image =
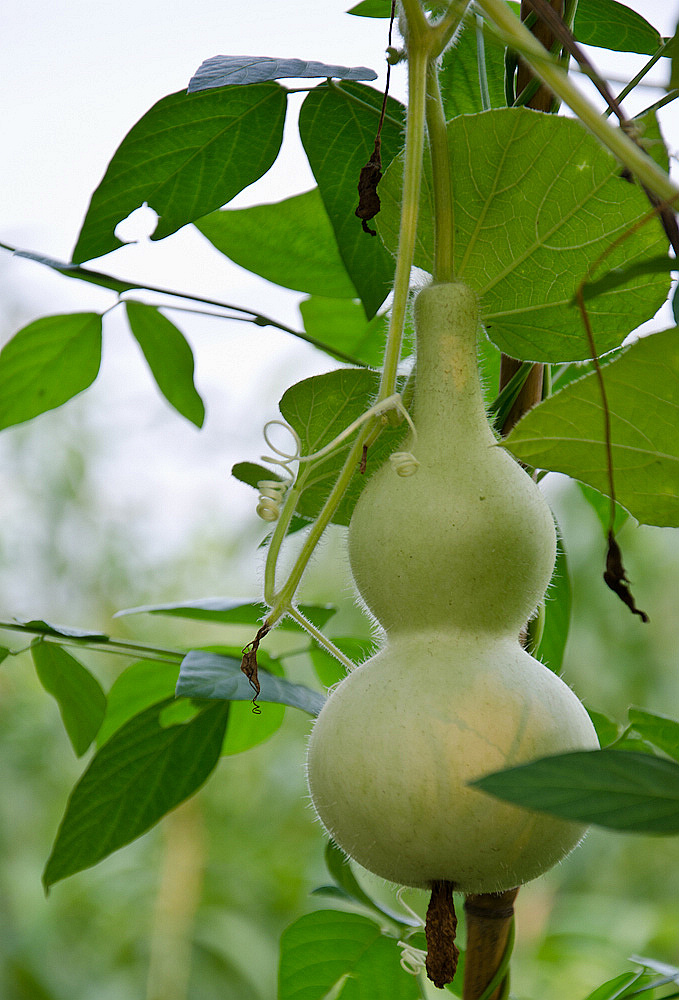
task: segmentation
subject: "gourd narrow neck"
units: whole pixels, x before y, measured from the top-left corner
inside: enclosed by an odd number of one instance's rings
[[[478,372],[477,350],[478,312],[476,297],[472,290],[459,282],[429,286],[421,292],[415,301],[415,319],[417,354],[416,383],[414,402],[414,420],[418,433],[417,450],[419,459],[428,457],[432,459],[445,455],[450,459],[462,442],[466,454],[472,453],[475,445],[486,446],[495,442],[486,418]]]

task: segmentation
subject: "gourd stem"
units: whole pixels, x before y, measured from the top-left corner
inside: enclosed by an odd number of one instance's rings
[[[387,343],[378,397],[378,402],[394,393],[410,286],[410,274],[413,261],[417,227],[422,170],[425,128],[426,79],[428,62],[427,47],[416,37],[409,37],[408,60],[409,91],[406,132],[404,178],[399,237],[394,283],[394,292]]]
[[[296,486],[289,492],[269,544],[265,566],[264,599],[267,604],[272,604],[275,599],[276,577],[276,567],[281,546],[284,540],[301,495],[308,469],[298,475]]]
[[[434,255],[433,278],[435,282],[450,282],[454,280],[453,248],[454,220],[452,184],[445,118],[438,79],[438,66],[436,60],[431,60],[428,66],[427,77],[426,118],[431,158],[434,195]]]
[[[465,969],[463,995],[464,1000],[498,1000],[506,994],[505,986],[507,978],[514,919],[513,905],[518,893],[518,888],[499,893],[486,893],[467,896],[465,902],[467,944],[465,955]],[[499,982],[489,993],[489,986],[497,976]]]
[[[295,621],[322,647],[344,665],[348,672],[354,668],[354,663],[333,643],[300,612],[294,606],[287,609],[287,616],[291,618]]]
[[[504,41],[528,62],[536,75],[562,100],[566,103],[588,129],[633,173],[643,185],[664,201],[673,202],[679,197],[679,190],[646,153],[641,149],[621,130],[612,126],[574,85],[563,68],[534,37],[515,15],[504,0],[477,0],[477,5],[493,23]]]

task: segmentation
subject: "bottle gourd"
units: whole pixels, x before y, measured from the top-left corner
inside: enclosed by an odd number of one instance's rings
[[[496,441],[485,416],[477,364],[477,306],[475,294],[462,283],[428,285],[416,298],[417,363],[413,418],[417,432],[406,444],[420,463],[416,474],[402,479],[387,462],[369,479],[356,506],[347,536],[352,573],[361,598],[385,631],[381,651],[354,670],[334,689],[315,723],[308,748],[308,781],[313,804],[328,833],[352,858],[377,875],[400,884],[424,888],[441,879],[466,893],[501,892],[537,877],[569,853],[582,837],[581,826],[504,803],[468,786],[471,781],[489,773],[552,754],[599,747],[586,711],[567,685],[523,649],[518,636],[546,591],[554,566],[556,538],[552,515],[535,483]]]

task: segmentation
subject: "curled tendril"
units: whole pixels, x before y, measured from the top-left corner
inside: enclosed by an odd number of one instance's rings
[[[306,463],[321,459],[329,455],[342,445],[367,419],[380,416],[384,419],[387,412],[395,409],[408,424],[415,442],[417,438],[417,431],[412,420],[403,403],[400,394],[396,393],[374,404],[327,445],[312,454],[301,455],[301,440],[295,429],[282,420],[270,420],[264,427],[263,433],[266,444],[275,454],[271,456],[262,456],[263,462],[281,467],[286,477],[278,480],[261,480],[256,484],[260,494],[257,510],[258,515],[265,521],[272,522],[277,520],[283,503],[290,487],[295,480],[295,476],[291,468],[293,462]],[[399,476],[409,476],[414,474],[420,464],[411,452],[395,452],[390,457],[390,462]],[[270,440],[269,429],[273,426],[282,426],[292,435],[295,445],[294,453],[283,451]]]
[[[289,489],[295,478],[290,465],[300,459],[301,441],[296,431],[286,422],[279,420],[270,420],[264,427],[263,432],[264,440],[274,455],[262,456],[262,461],[272,465],[278,466],[283,470],[284,478],[276,480],[261,480],[256,484],[260,494],[256,512],[264,521],[273,522],[278,519],[281,507]],[[292,453],[284,451],[275,445],[270,438],[270,430],[271,426],[281,426],[291,434],[296,448]]]
[[[401,950],[400,963],[403,970],[416,977],[425,969],[427,954],[426,950],[417,948],[406,939],[398,940],[398,945]],[[403,900],[403,893],[406,887],[401,887],[397,893],[397,899],[400,905],[414,921],[417,926],[413,931],[423,928],[425,924],[421,917]]]

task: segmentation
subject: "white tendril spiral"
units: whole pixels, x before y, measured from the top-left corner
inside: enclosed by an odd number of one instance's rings
[[[294,428],[280,420],[270,420],[264,427],[264,438],[269,448],[274,452],[276,456],[262,456],[262,461],[274,465],[281,466],[286,478],[278,480],[261,480],[256,484],[260,494],[256,513],[266,522],[273,522],[278,519],[281,507],[289,489],[295,478],[290,466],[293,462],[304,463],[320,459],[330,454],[335,450],[368,419],[375,416],[383,416],[390,410],[396,409],[409,425],[415,442],[417,438],[417,431],[410,416],[402,402],[400,394],[396,393],[375,404],[347,427],[332,441],[320,450],[309,455],[301,455],[301,440]],[[411,452],[395,452],[390,457],[390,461],[397,474],[403,477],[413,475],[420,464]],[[269,429],[275,425],[284,427],[293,437],[295,444],[295,453],[285,452],[272,443],[269,436]]]
[[[268,447],[274,452],[275,456],[262,456],[262,461],[272,465],[280,466],[285,474],[285,478],[277,480],[261,480],[256,484],[260,494],[256,512],[266,522],[273,522],[278,519],[281,507],[288,491],[295,478],[290,466],[294,462],[300,460],[301,441],[296,431],[282,420],[270,420],[264,427],[263,436]],[[291,453],[281,450],[270,440],[269,429],[275,425],[284,427],[292,436],[295,444],[295,451]]]
[[[426,950],[417,948],[411,944],[406,940],[399,940],[398,945],[401,949],[400,966],[407,972],[412,975],[417,976],[425,968],[427,955]],[[406,911],[416,924],[418,926],[414,930],[425,927],[424,922],[419,915],[406,904],[403,899],[403,893],[406,887],[401,887],[397,893],[397,899],[401,907]]]

